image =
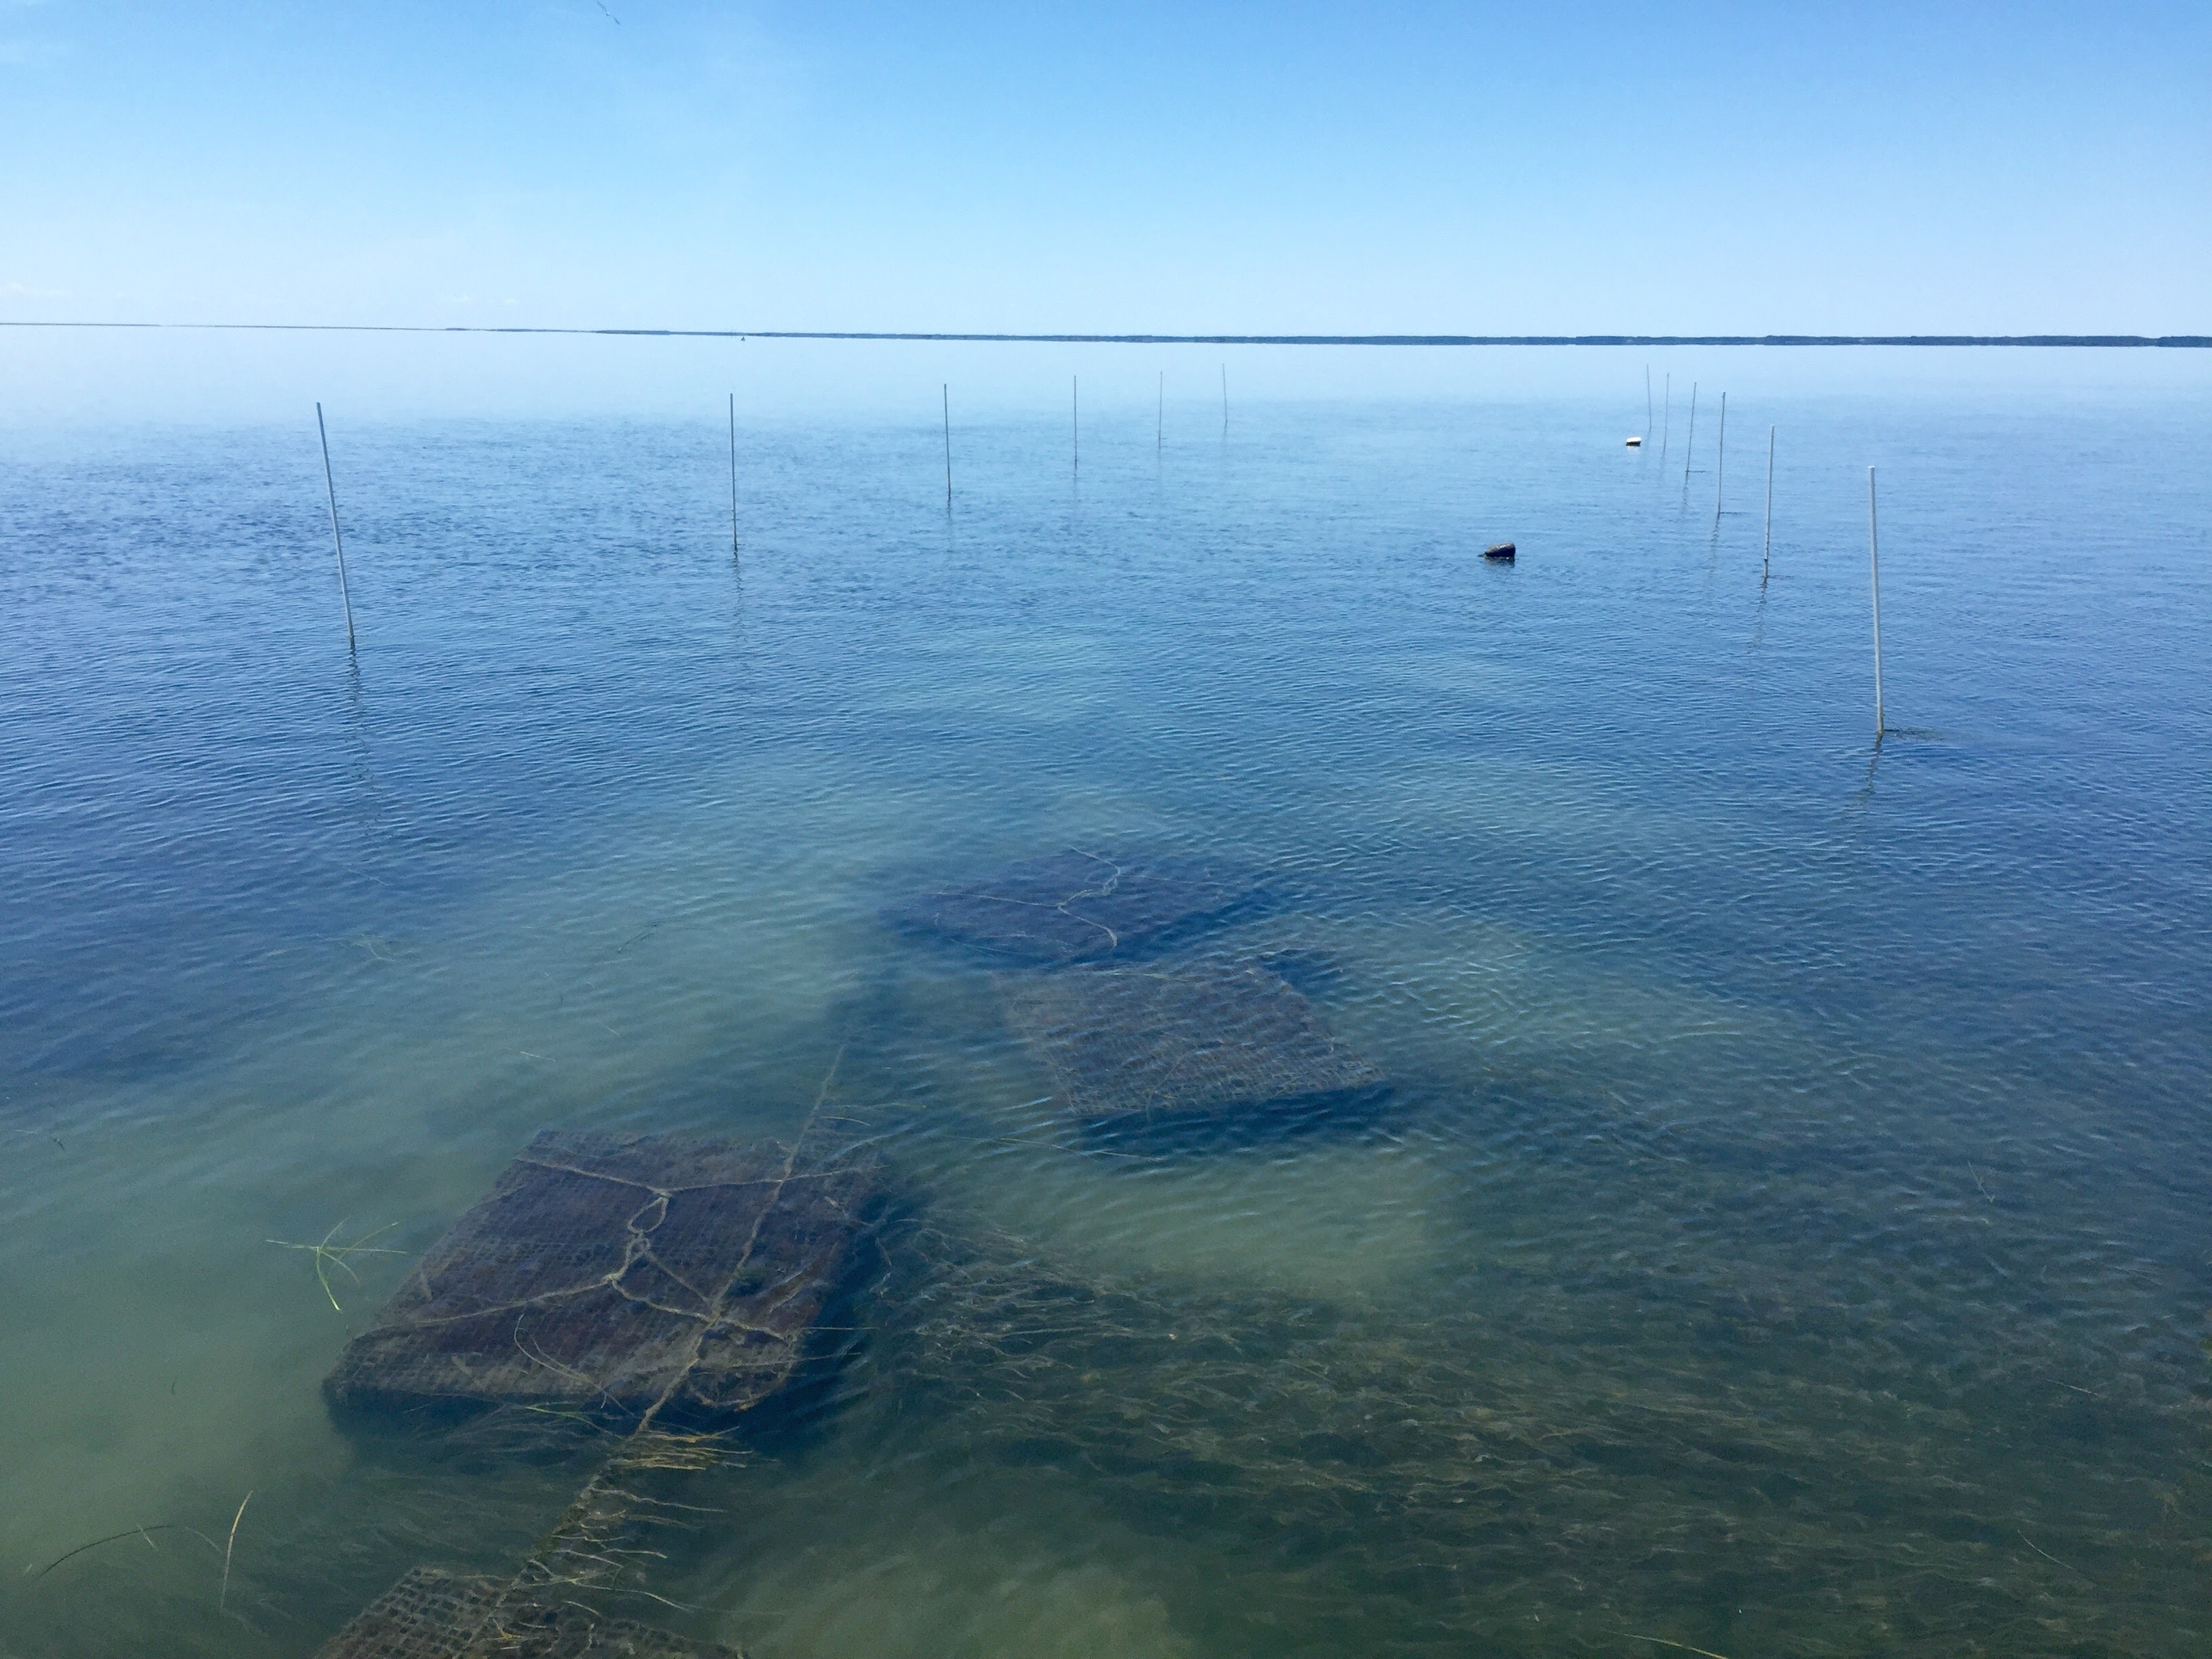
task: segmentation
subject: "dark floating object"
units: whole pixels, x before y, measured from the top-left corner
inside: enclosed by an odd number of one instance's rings
[[[1179,965],[1171,969],[1085,969],[1049,975],[1003,977],[1000,986],[1011,1024],[1048,1066],[1071,1114],[1089,1121],[1181,1119],[1234,1109],[1304,1100],[1372,1089],[1383,1080],[1373,1066],[1329,1034],[1312,1004],[1275,974],[1250,966]]]
[[[519,1606],[501,1580],[423,1566],[413,1570],[362,1611],[319,1650],[315,1659],[471,1659],[479,1653],[507,1659],[586,1659],[586,1656],[623,1656],[624,1659],[744,1659],[738,1649],[688,1640],[625,1619],[602,1617],[574,1602],[545,1601]]]
[[[1625,446],[1630,447],[1641,447],[1644,440],[1639,435],[1632,435],[1625,440]]]
[[[793,1379],[825,1304],[854,1273],[859,1243],[875,1212],[879,1177],[872,1162],[807,1159],[781,1145],[546,1130],[503,1172],[490,1194],[460,1218],[382,1310],[374,1326],[349,1344],[324,1387],[334,1408],[401,1407],[436,1402],[546,1406],[638,1418],[714,1419],[747,1410]]]
[[[1170,857],[1117,860],[1073,849],[1003,866],[971,884],[925,893],[886,908],[885,919],[1030,963],[1050,964],[1096,959],[1133,949],[1184,924],[1219,915],[1249,896],[1256,884],[1248,874],[1214,862]]]
[[[1498,562],[1512,562],[1516,557],[1516,544],[1510,541],[1487,546],[1483,552],[1483,557],[1487,560]]]

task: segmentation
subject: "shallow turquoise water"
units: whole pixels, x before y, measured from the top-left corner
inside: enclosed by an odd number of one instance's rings
[[[2212,921],[2212,583],[2201,395],[2032,404],[1965,389],[1897,400],[1814,394],[1731,412],[1727,511],[1716,520],[1709,410],[1695,457],[1623,450],[1617,413],[1574,400],[1241,406],[1231,435],[1156,444],[1150,409],[1088,421],[1079,480],[1062,427],[964,427],[948,519],[935,427],[800,423],[742,431],[743,557],[728,557],[723,434],[706,424],[409,423],[334,432],[361,649],[343,653],[312,427],[19,440],[0,512],[0,1256],[8,1316],[0,1357],[0,1650],[27,1655],[306,1654],[410,1565],[511,1563],[576,1490],[590,1447],[334,1430],[317,1384],[407,1262],[363,1254],[333,1311],[295,1243],[337,1235],[422,1250],[541,1126],[788,1130],[823,1084],[891,1159],[905,1201],[833,1393],[685,1491],[708,1510],[642,1572],[655,1620],[772,1656],[1654,1652],[1648,1638],[1745,1654],[2198,1654],[2212,1601],[2208,921]],[[1063,845],[1220,854],[1273,872],[1277,896],[1189,948],[1293,953],[1332,1025],[1394,1080],[1382,1104],[1296,1134],[1137,1151],[1069,1130],[990,997],[988,963],[887,930],[878,910],[915,889]],[[1881,465],[1887,739],[1872,744],[1863,467]],[[1759,574],[1765,424],[1781,427],[1771,580]],[[215,1551],[245,1493],[226,1589]]]

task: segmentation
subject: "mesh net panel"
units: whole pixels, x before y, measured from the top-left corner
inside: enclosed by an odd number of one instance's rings
[[[413,1569],[318,1650],[317,1659],[487,1659],[495,1654],[507,1659],[741,1659],[734,1648],[692,1641],[628,1620],[606,1616],[579,1605],[552,1606],[520,1602],[507,1595],[505,1583],[495,1577],[452,1573],[428,1566]]]
[[[1252,966],[1202,963],[1160,969],[1085,969],[1059,974],[1003,977],[1000,984],[1011,1024],[1045,1063],[1073,1115],[1088,1120],[1157,1119],[1328,1096],[1376,1087],[1382,1077],[1370,1065],[1330,1035],[1313,1005],[1278,975]]]
[[[848,1274],[873,1194],[873,1170],[861,1162],[801,1163],[783,1146],[548,1131],[538,1136],[479,1202],[429,1252],[368,1331],[348,1346],[325,1385],[333,1403],[359,1409],[438,1400],[567,1407],[641,1416],[663,1403],[682,1413],[742,1412],[790,1382],[824,1304]]]
[[[576,1659],[586,1655],[651,1659],[736,1659],[737,1650],[691,1641],[610,1613],[599,1604],[612,1596],[652,1595],[631,1580],[657,1554],[632,1534],[672,1522],[668,1508],[645,1489],[657,1474],[696,1471],[738,1455],[728,1423],[790,1382],[830,1300],[854,1275],[856,1253],[878,1211],[881,1174],[873,1158],[823,1149],[846,1126],[821,1121],[820,1101],[795,1146],[568,1132],[542,1133],[425,1258],[368,1333],[349,1346],[326,1386],[334,1402],[359,1407],[441,1399],[622,1413],[634,1426],[514,1573],[500,1578],[418,1566],[361,1613],[321,1650],[319,1659]],[[679,1425],[719,1419],[720,1430]]]
[[[1094,959],[1128,951],[1185,925],[1220,915],[1249,896],[1257,886],[1251,874],[1223,863],[1169,857],[1121,860],[1071,850],[1004,866],[968,885],[923,893],[886,909],[886,920],[1033,963],[1056,963]]]

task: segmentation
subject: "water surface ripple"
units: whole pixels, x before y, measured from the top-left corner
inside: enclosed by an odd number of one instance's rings
[[[685,1493],[714,1515],[666,1535],[629,1613],[772,1659],[1010,1655],[1620,1654],[2198,1656],[2212,1645],[2211,1028],[2212,612],[2200,410],[2014,409],[1965,392],[1895,406],[1816,398],[1736,417],[1784,428],[1768,582],[1753,460],[1717,519],[1710,461],[1623,450],[1611,415],[1574,404],[1273,408],[1154,451],[1151,410],[1092,416],[1076,480],[1059,429],[1009,422],[962,432],[950,515],[931,424],[742,431],[743,558],[729,558],[720,428],[460,423],[333,428],[361,649],[345,656],[311,426],[25,445],[0,500],[0,1269],[5,1289],[0,1653],[301,1656],[416,1563],[501,1571],[556,1516],[594,1455],[590,1438],[449,1428],[346,1438],[317,1385],[406,1269],[406,1255],[351,1256],[326,1300],[297,1243],[331,1234],[420,1252],[541,1127],[787,1132],[823,1085],[894,1171],[900,1201],[833,1382]],[[1000,1010],[990,959],[883,923],[902,896],[1064,847],[1214,858],[1267,873],[1267,899],[1160,946],[1164,957],[1280,963],[1389,1090],[1285,1132],[1162,1142],[1071,1127]],[[1863,489],[1882,465],[1887,739],[1872,744]]]

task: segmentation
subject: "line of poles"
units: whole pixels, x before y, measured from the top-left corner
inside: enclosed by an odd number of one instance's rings
[[[1868,467],[1868,513],[1876,743],[1886,731],[1881,671],[1879,545],[1876,468]],[[315,404],[319,439],[325,466],[327,502],[349,655],[356,650],[356,638],[325,418],[321,403]],[[741,548],[734,392],[728,396],[728,451],[731,516],[731,548],[733,562],[739,558]],[[1770,424],[1761,565],[1762,589],[1771,575],[1774,478],[1778,428]],[[940,388],[947,515],[954,506],[948,382]],[[1720,518],[1723,501],[1727,394],[1722,393],[1716,458],[1716,523]],[[1071,377],[1071,476],[1080,478],[1079,377]],[[1156,454],[1164,457],[1164,371],[1160,371],[1156,389]],[[1693,449],[1698,385],[1693,381],[1684,475],[1686,486]],[[1671,411],[1671,373],[1663,384],[1662,462],[1665,459]],[[1224,441],[1229,428],[1226,365],[1221,367]],[[1650,375],[1646,368],[1647,430],[1652,413]]]
[[[1080,478],[1079,376],[1071,376],[1071,474]],[[949,383],[941,386],[943,411],[947,510],[951,510],[952,504],[951,457],[950,437]],[[1159,372],[1156,397],[1156,454],[1164,459],[1164,371]],[[732,396],[732,532],[733,552],[736,544],[734,399]],[[1228,402],[1225,363],[1222,365],[1223,434],[1225,442],[1228,431]]]
[[[952,459],[950,433],[949,383],[941,383],[941,398],[946,507],[949,513],[953,506]],[[1071,474],[1080,478],[1079,376],[1071,376]],[[738,548],[736,473],[736,441],[733,392],[730,398],[730,454],[732,495],[732,542],[733,558]],[[1164,459],[1164,371],[1159,371],[1156,395],[1156,455]],[[1224,441],[1229,426],[1225,362],[1222,367]]]
[[[1876,468],[1868,467],[1868,517],[1875,739],[1878,745],[1887,730],[1882,683],[1878,519]],[[1771,576],[1774,479],[1778,428],[1770,424],[1762,538],[1761,586],[1764,589]],[[1716,457],[1716,524],[1722,514],[1724,495],[1727,393],[1722,393]],[[1693,456],[1694,423],[1698,385],[1693,381],[1688,441],[1686,444],[1684,477],[1686,484]],[[1662,405],[1662,422],[1671,408],[1671,374],[1665,377],[1666,398]],[[1647,364],[1644,373],[1647,398],[1647,433],[1652,412],[1650,377]],[[1662,423],[1662,463],[1666,455],[1667,428]]]

